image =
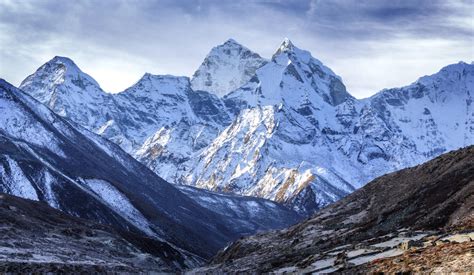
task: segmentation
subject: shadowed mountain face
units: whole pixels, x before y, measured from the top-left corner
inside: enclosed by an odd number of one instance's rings
[[[69,58],[55,57],[22,82],[20,88],[62,116],[114,142],[168,182],[189,185],[210,190],[264,198],[282,203],[307,216],[319,209],[349,194],[375,178],[390,172],[422,163],[448,151],[474,144],[474,65],[461,62],[444,67],[438,73],[423,77],[405,87],[382,90],[371,98],[359,100],[351,96],[340,77],[307,51],[298,48],[286,38],[269,61],[232,40],[213,48],[191,80],[185,77],[145,75],[133,86],[118,94],[105,93],[92,78],[83,72]]]
[[[232,244],[216,256],[207,271],[217,270],[234,271],[256,270],[265,272],[280,270],[294,271],[298,270],[328,272],[347,268],[368,262],[372,259],[394,256],[402,254],[394,246],[407,240],[407,247],[417,240],[430,241],[426,236],[431,236],[431,240],[456,239],[461,242],[462,235],[445,236],[460,228],[466,232],[474,232],[474,145],[455,151],[449,152],[423,164],[379,177],[351,195],[323,209],[310,219],[288,229],[244,238]],[[421,251],[425,253],[432,251],[443,251],[442,247]],[[470,262],[470,266],[474,269],[474,263]],[[469,244],[462,247],[469,249]],[[455,249],[450,246],[445,249]],[[469,252],[465,250],[460,254]]]
[[[0,272],[22,273],[27,272],[43,273],[52,272],[103,272],[108,271],[120,272],[159,271],[176,271],[182,268],[186,261],[179,252],[166,243],[122,230],[117,230],[110,227],[70,216],[43,203],[4,194],[0,194],[0,219],[1,223],[0,232]]]
[[[209,257],[232,240],[243,234],[250,234],[260,230],[285,227],[295,222],[300,218],[297,214],[280,206],[272,208],[261,208],[265,213],[280,214],[286,218],[279,221],[272,220],[260,221],[258,226],[248,225],[245,217],[233,217],[222,213],[222,209],[216,208],[211,210],[184,194],[127,154],[115,144],[78,126],[73,125],[51,111],[46,107],[1,79],[0,86],[0,166],[0,191],[25,198],[42,201],[71,215],[110,225],[118,229],[144,235],[168,243],[182,257],[181,267],[192,266],[203,257]],[[242,204],[235,207],[243,211],[246,206]],[[200,197],[205,198],[208,194],[202,193]],[[239,197],[234,196],[234,200],[239,201]],[[195,193],[200,194],[199,189]]]

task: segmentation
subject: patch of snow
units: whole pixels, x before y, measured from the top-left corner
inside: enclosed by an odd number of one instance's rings
[[[127,220],[136,226],[141,230],[149,235],[153,237],[157,237],[157,234],[151,230],[150,225],[146,218],[142,215],[140,211],[135,208],[125,195],[124,195],[111,184],[105,180],[93,179],[85,179],[84,181],[89,188],[95,193],[104,201],[115,211]]]

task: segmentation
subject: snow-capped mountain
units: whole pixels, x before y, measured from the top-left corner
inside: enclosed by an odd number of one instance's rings
[[[203,62],[193,76],[191,82],[193,90],[202,90],[211,92],[221,97],[238,88],[248,82],[255,73],[256,69],[268,62],[256,53],[243,46],[231,38],[223,44],[213,48],[206,57]]]
[[[231,120],[225,109],[223,102],[216,96],[208,92],[192,90],[189,78],[166,75],[154,75],[147,73],[134,85],[121,93],[112,95],[104,92],[92,78],[78,68],[72,60],[64,57],[55,57],[22,82],[20,88],[31,95],[63,117],[105,137],[119,145],[126,151],[142,161],[164,178],[175,180],[179,171],[187,169],[185,165],[178,168],[177,164],[184,163],[197,151],[207,146]]]
[[[47,106],[56,113],[73,121],[81,125],[87,125],[92,131],[96,131],[111,119],[111,114],[114,110],[114,104],[112,96],[101,89],[99,85],[93,78],[81,71],[71,59],[57,56],[43,65],[33,74],[28,77],[21,83],[20,88]]]
[[[192,271],[198,274],[227,273],[315,273],[320,274],[334,273],[353,274],[357,273],[413,271],[428,270],[435,272],[434,266],[444,265],[466,270],[472,267],[472,236],[474,232],[474,210],[473,206],[474,188],[474,145],[447,153],[416,167],[405,169],[379,177],[345,198],[323,209],[307,220],[289,228],[243,238],[228,246],[214,257],[209,267]],[[450,242],[455,245],[465,242],[466,246],[453,250],[457,256],[453,258],[446,245]],[[397,268],[372,269],[376,266],[383,267],[382,258],[387,258],[386,262],[395,264]],[[464,264],[454,262],[459,256],[467,259]],[[409,257],[402,259],[393,257],[402,254]],[[459,235],[463,233],[467,236],[461,239]],[[434,257],[436,261],[426,262]],[[458,235],[456,239],[449,237]],[[448,268],[443,271],[453,271]],[[435,245],[439,249],[432,249]]]
[[[186,165],[176,166],[189,160],[195,152],[207,146],[217,135],[224,126],[230,123],[230,118],[225,109],[223,104],[216,96],[206,92],[194,92],[191,88],[189,79],[185,77],[161,76],[146,74],[133,86],[114,97],[122,113],[121,121],[117,121],[117,126],[123,129],[124,139],[120,134],[116,135],[115,128],[110,132],[104,127],[103,135],[120,144],[122,139],[130,142],[136,146],[122,146],[164,178],[174,180],[177,176],[178,171],[186,169]]]
[[[401,132],[406,138],[414,143],[417,151],[425,156],[431,157],[451,149],[469,145],[474,143],[474,108],[473,104],[474,94],[474,65],[462,62],[444,67],[437,74],[423,77],[407,87],[384,90],[370,98],[370,106],[393,132]]]
[[[192,80],[180,77],[146,75],[135,85],[123,92],[112,96],[114,104],[100,110],[110,115],[99,129],[93,124],[85,124],[69,113],[58,113],[112,140],[169,182],[202,187],[207,189],[265,198],[284,203],[302,213],[307,214],[352,192],[377,176],[425,161],[447,151],[474,143],[472,96],[474,92],[474,65],[463,63],[449,65],[435,75],[423,77],[409,86],[382,91],[370,98],[361,100],[356,99],[347,92],[342,79],[308,52],[300,49],[285,39],[270,60],[264,60],[233,40],[213,49]],[[42,97],[35,95],[35,89],[48,91],[49,82],[31,81],[43,77],[33,75],[20,87],[48,105]],[[75,110],[80,102],[70,102]]]
[[[309,213],[348,194],[377,176],[425,161],[447,151],[474,143],[472,96],[474,89],[474,66],[463,63],[448,66],[435,75],[424,77],[412,85],[403,88],[384,91],[367,100],[357,100],[348,94],[340,78],[307,52],[297,48],[289,40],[285,40],[274,55],[271,62],[258,69],[250,82],[224,97],[225,105],[238,117],[200,155],[187,184],[253,196],[260,196],[290,205],[302,213]]]
[[[302,212],[315,209],[350,193],[360,186],[360,182],[355,182],[352,175],[359,174],[346,167],[351,160],[338,155],[337,149],[341,140],[328,138],[333,133],[340,133],[340,138],[350,134],[350,128],[357,120],[359,106],[355,99],[347,93],[339,77],[317,60],[311,57],[310,53],[296,48],[289,40],[285,40],[274,55],[271,61],[256,71],[256,75],[245,85],[225,97],[224,101],[229,110],[237,116],[233,123],[201,154],[188,184],[194,184],[200,187],[229,191],[254,196],[262,196],[274,200],[291,204]]]
[[[260,199],[253,199],[254,204],[270,205],[259,209],[267,214],[256,223],[248,221],[246,213],[251,211],[252,199],[233,196],[232,201],[243,201],[235,205],[236,213],[243,214],[231,216],[215,205],[207,207],[201,200],[216,200],[212,194],[196,189],[192,194],[200,200],[195,200],[177,189],[126,153],[117,145],[79,126],[74,126],[28,95],[4,81],[0,79],[0,164],[0,192],[34,200],[43,201],[53,207],[72,215],[111,225],[119,229],[138,233],[171,244],[185,262],[177,264],[183,268],[191,266],[202,257],[209,257],[228,242],[244,234],[249,234],[265,229],[283,227],[295,222],[301,217],[292,211]],[[281,220],[276,221],[266,215],[280,216]]]

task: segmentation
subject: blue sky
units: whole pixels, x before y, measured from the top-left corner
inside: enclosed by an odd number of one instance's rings
[[[270,57],[285,37],[290,38],[295,45],[310,52],[342,77],[349,91],[356,97],[367,97],[381,89],[405,85],[415,81],[418,77],[436,72],[443,66],[460,61],[470,62],[474,60],[474,1],[401,0],[381,1],[354,0],[262,1],[192,0],[174,1],[121,0],[82,0],[70,1],[48,0],[0,0],[0,77],[17,85],[38,67],[56,55],[68,56],[74,60],[82,69],[96,79],[106,91],[115,92],[123,90],[135,82],[146,72],[157,74],[192,75],[212,47],[232,38],[265,57]]]

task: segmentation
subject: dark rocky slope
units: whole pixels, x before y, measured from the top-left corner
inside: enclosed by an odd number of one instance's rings
[[[381,258],[399,255],[403,253],[398,245],[406,242],[404,249],[410,248],[415,242],[422,242],[426,245],[436,244],[433,240],[448,241],[453,238],[472,238],[474,210],[474,145],[460,150],[450,152],[421,165],[396,172],[377,178],[361,189],[336,203],[325,208],[312,218],[286,230],[272,232],[241,239],[219,253],[214,259],[211,266],[200,271],[276,271],[318,271],[323,272],[340,271]],[[458,237],[459,229],[464,235]],[[474,265],[470,260],[471,269]]]
[[[50,207],[45,203],[25,199],[0,193],[0,272],[28,272],[84,272],[153,271],[176,271],[181,267],[183,259],[173,248],[166,243],[155,240],[123,230],[117,230],[107,226],[71,216]]]
[[[0,192],[44,202],[71,215],[110,225],[119,230],[125,230],[169,243],[186,259],[182,267],[192,267],[201,257],[205,258],[210,257],[229,242],[239,237],[243,232],[247,234],[255,232],[253,228],[235,229],[235,223],[239,223],[240,227],[245,227],[241,220],[230,218],[221,214],[215,209],[208,209],[180,191],[123,151],[120,147],[105,139],[61,118],[46,107],[21,91],[0,79]],[[297,214],[286,211],[287,216],[293,218],[276,223],[272,220],[267,221],[270,228],[281,228],[294,223],[299,218]]]

